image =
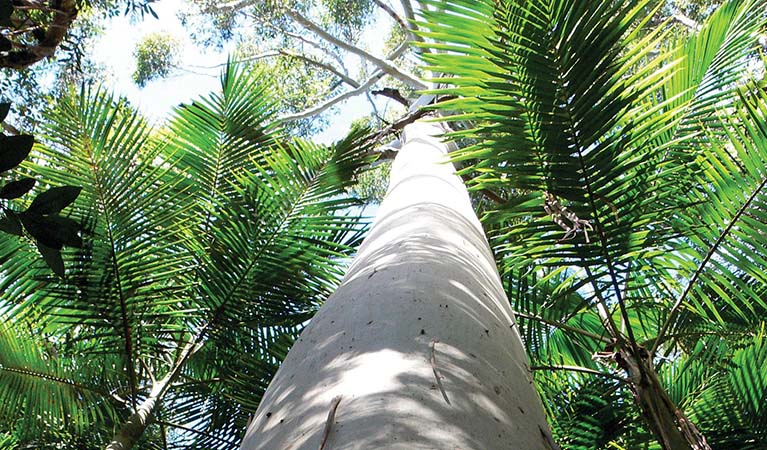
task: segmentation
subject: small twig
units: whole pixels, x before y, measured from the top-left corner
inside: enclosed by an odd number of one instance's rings
[[[376,132],[371,135],[371,139],[375,141],[379,141],[391,134],[399,131],[403,129],[408,125],[430,114],[432,112],[423,108],[418,108],[404,116],[393,123],[388,127]],[[433,103],[437,103],[456,98],[453,96],[444,96],[433,99]]]
[[[373,90],[370,92],[374,95],[382,95],[386,97],[390,98],[398,102],[407,108],[409,108],[410,104],[406,98],[404,98],[398,89],[390,88],[387,87],[379,90]]]
[[[365,93],[366,98],[371,106],[374,115],[379,124],[389,124],[383,118],[379,112],[377,105],[376,105],[374,100],[369,91]]]
[[[341,400],[343,396],[339,395],[332,399],[330,407],[325,425],[321,442],[318,450],[324,450],[331,430],[333,424],[335,419],[336,411]]]
[[[601,376],[609,378],[626,383],[630,383],[629,379],[608,372],[604,372],[597,370],[579,366],[559,365],[545,365],[541,366],[530,366],[530,371],[545,371],[560,370],[584,373]]]
[[[438,387],[443,397],[447,404],[451,404],[443,386],[441,381],[441,377],[438,371],[436,363],[436,346],[437,340],[432,340],[431,345],[431,354],[430,361],[431,365],[436,381]]]

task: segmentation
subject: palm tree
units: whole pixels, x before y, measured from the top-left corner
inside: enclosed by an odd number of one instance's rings
[[[60,444],[73,448],[162,448],[185,445],[195,448],[234,448],[287,346],[338,280],[343,266],[366,224],[348,210],[358,202],[345,193],[355,171],[370,160],[356,153],[365,130],[358,130],[331,148],[289,139],[275,123],[269,88],[258,73],[247,74],[228,66],[222,77],[222,91],[177,109],[167,128],[153,130],[124,102],[89,86],[63,99],[49,117],[41,144],[35,148],[36,163],[25,167],[54,185],[84,186],[68,216],[84,224],[83,248],[64,252],[67,269],[65,282],[52,277],[32,250],[21,241],[3,241],[0,310],[5,325],[0,331],[3,350],[0,361],[0,437],[22,448]]]
[[[481,213],[521,327],[540,391],[547,401],[559,439],[570,448],[604,448],[611,442],[621,448],[646,448],[648,430],[663,449],[758,448],[765,446],[763,403],[766,395],[764,361],[763,329],[767,303],[766,217],[767,101],[760,79],[765,67],[756,55],[759,34],[765,30],[765,1],[725,1],[698,30],[678,29],[666,23],[653,29],[646,25],[663,2],[637,1],[457,1],[426,1],[434,10],[424,12],[424,36],[442,42],[424,57],[446,87],[435,92],[455,97],[438,108],[452,112],[457,131],[451,136],[466,145],[453,154],[474,190],[491,192],[496,202],[481,201]],[[584,414],[600,419],[583,421]]]

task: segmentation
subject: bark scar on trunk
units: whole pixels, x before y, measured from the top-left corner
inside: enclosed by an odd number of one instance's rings
[[[343,396],[339,395],[332,399],[330,407],[325,425],[321,442],[318,450],[324,450],[326,446],[332,426],[334,422],[337,408]]]
[[[436,381],[438,387],[443,397],[447,404],[451,404],[444,388],[441,381],[441,376],[438,371],[436,363],[436,348],[437,340],[431,340],[431,352],[430,361],[431,365]]]

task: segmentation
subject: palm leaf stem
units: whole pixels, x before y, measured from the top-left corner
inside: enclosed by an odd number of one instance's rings
[[[607,344],[613,343],[612,341],[606,337],[595,334],[579,328],[571,326],[561,322],[534,315],[530,315],[519,311],[515,311],[515,316],[521,317],[525,319],[541,322],[556,328],[568,331],[588,337]]]
[[[742,215],[748,210],[753,202],[759,194],[767,185],[767,178],[764,178],[762,181],[752,193],[746,201],[731,219],[723,231],[709,250],[701,263],[691,277],[689,282],[669,312],[668,316],[660,330],[650,353],[653,356],[657,350],[659,345],[668,329],[675,314],[679,309],[692,289],[698,278],[706,267],[708,263],[729,234],[733,227],[739,220]]]
[[[167,427],[175,428],[209,438],[231,446],[232,442],[222,438],[199,430],[182,425],[161,420],[155,420],[154,423]]]
[[[109,212],[109,204],[106,199],[102,186],[103,186],[97,162],[93,158],[92,152],[88,151],[87,156],[92,170],[94,181],[93,185],[104,213],[106,225],[105,227],[109,244],[110,257],[112,260],[116,286],[119,299],[122,324],[122,333],[125,339],[124,346],[131,396],[131,404],[134,410],[136,409],[137,389],[137,382],[133,358],[133,354],[132,337],[124,291],[122,285],[118,262],[116,252],[116,245],[114,236],[112,230],[112,221]]]
[[[743,330],[741,331],[701,331],[682,333],[676,333],[666,334],[662,339],[663,342],[673,339],[690,337],[711,336],[723,337],[721,336],[734,336],[743,338],[746,337],[755,337],[757,333]],[[641,344],[645,345],[651,342],[658,340],[658,337],[653,339],[648,339]]]
[[[628,384],[632,382],[628,379],[614,374],[580,366],[562,365],[545,365],[541,366],[530,366],[530,371],[557,370],[561,370],[584,373],[602,376],[616,380]]]
[[[619,343],[623,343],[622,335],[619,331],[609,311],[606,300],[598,286],[595,285],[594,280],[596,280],[593,273],[589,267],[585,266],[584,268],[588,277],[591,282],[595,296],[596,296],[599,303],[600,308],[597,308],[604,326],[605,324],[607,329],[613,332],[613,338]],[[614,289],[617,285],[617,281],[614,285]],[[607,252],[604,250],[603,255]],[[624,316],[623,320],[627,320]],[[612,271],[611,276],[612,278]]]
[[[85,385],[74,381],[49,374],[24,368],[17,368],[0,366],[0,371],[26,376],[32,378],[37,378],[70,386],[76,389],[91,392],[107,398],[111,398],[123,402],[118,396],[114,396],[107,392],[92,386]]]

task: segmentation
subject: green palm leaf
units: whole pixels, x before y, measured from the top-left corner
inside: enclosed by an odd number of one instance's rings
[[[0,249],[7,277],[0,307],[13,323],[30,323],[42,330],[56,349],[78,365],[110,368],[95,385],[108,388],[109,398],[102,402],[112,419],[81,423],[96,426],[93,432],[65,427],[74,442],[87,436],[103,443],[112,437],[136,408],[161,386],[159,404],[151,413],[155,422],[147,426],[137,444],[142,448],[162,448],[163,444],[200,448],[234,448],[269,379],[290,344],[339,280],[342,270],[366,228],[366,223],[349,209],[358,203],[346,193],[355,173],[369,162],[367,130],[356,130],[333,146],[318,146],[288,137],[275,122],[269,87],[257,73],[246,74],[229,65],[222,78],[222,91],[178,109],[168,128],[155,132],[127,105],[98,90],[85,88],[77,95],[64,99],[47,126],[45,144],[37,148],[40,163],[28,166],[51,183],[85,186],[70,215],[84,225],[82,250],[64,252],[68,269],[64,284],[43,273],[17,270],[19,262],[35,260],[33,250],[25,251],[23,243],[3,243]],[[45,433],[39,427],[28,432],[45,442]],[[92,406],[86,398],[68,407]],[[65,173],[53,173],[52,167],[69,167]]]
[[[114,423],[115,418],[112,406],[110,379],[109,369],[99,364],[80,361],[70,355],[58,354],[52,341],[33,337],[19,328],[3,325],[0,329],[0,345],[3,350],[0,356],[0,414],[3,418],[0,430],[12,433],[7,439],[37,441],[44,433],[51,436],[64,435],[68,432],[83,434],[93,426]]]
[[[661,2],[637,1],[603,2],[553,1],[455,2],[430,1],[431,11],[424,12],[424,36],[443,41],[423,57],[445,86],[434,91],[455,97],[434,107],[458,113],[447,118],[457,123],[453,138],[466,145],[453,154],[476,191],[490,191],[507,200],[496,204],[483,203],[483,223],[489,231],[528,349],[537,380],[560,380],[563,369],[614,378],[616,367],[594,363],[599,351],[625,346],[641,354],[640,344],[653,352],[662,343],[665,355],[679,361],[658,360],[663,382],[677,403],[691,406],[723,366],[679,376],[680,365],[694,354],[700,359],[723,357],[712,347],[702,354],[694,353],[701,337],[741,340],[763,316],[766,265],[761,256],[767,224],[762,220],[764,95],[757,89],[738,89],[765,23],[765,1],[725,2],[697,32],[645,26]]]

